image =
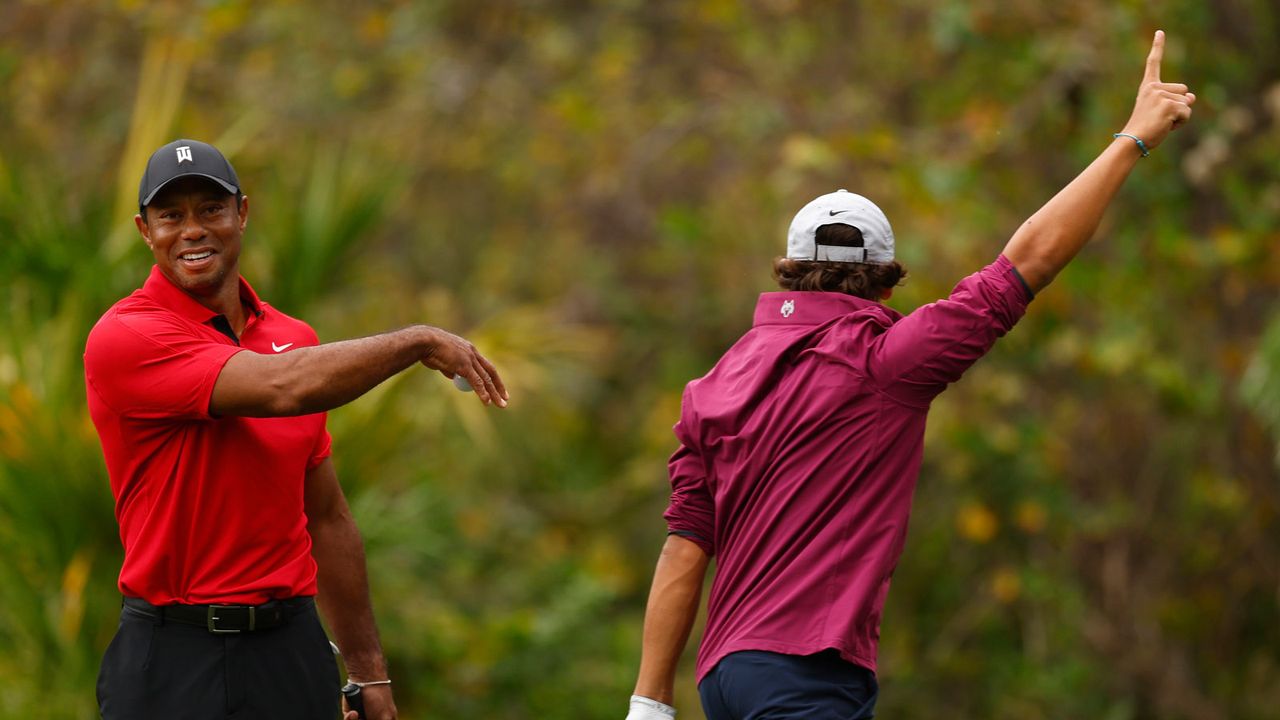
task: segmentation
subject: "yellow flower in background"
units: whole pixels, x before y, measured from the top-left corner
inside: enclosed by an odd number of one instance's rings
[[[1029,534],[1037,534],[1043,531],[1047,522],[1047,512],[1042,504],[1033,500],[1025,500],[1018,505],[1016,513],[1016,523],[1020,529]]]
[[[359,27],[359,36],[367,45],[381,45],[389,34],[390,22],[387,13],[375,11],[365,16]]]
[[[1019,575],[1013,568],[1006,567],[998,569],[992,576],[990,583],[991,592],[998,601],[1004,604],[1009,604],[1015,601],[1020,597],[1022,588]]]
[[[972,542],[985,543],[991,540],[996,534],[999,524],[995,514],[983,504],[974,502],[962,506],[958,512],[956,521],[958,530],[961,536]]]

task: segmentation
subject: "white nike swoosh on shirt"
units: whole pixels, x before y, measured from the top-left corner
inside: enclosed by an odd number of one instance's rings
[[[278,353],[283,351],[287,349],[293,345],[293,342],[287,343],[283,345],[277,345],[272,341],[272,347],[274,351]]]

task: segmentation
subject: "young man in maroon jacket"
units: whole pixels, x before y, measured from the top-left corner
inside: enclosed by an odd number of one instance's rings
[[[818,198],[801,210],[790,227],[787,256],[774,264],[783,292],[761,294],[752,327],[704,377],[688,384],[675,432],[681,445],[669,462],[672,492],[667,518],[670,532],[657,565],[645,618],[641,664],[628,720],[665,720],[676,715],[672,703],[675,668],[692,626],[710,556],[718,559],[696,671],[703,707],[711,720],[871,718],[877,694],[875,674],[880,618],[891,576],[903,548],[929,404],[1019,321],[1031,299],[1073,258],[1094,232],[1103,213],[1137,162],[1191,116],[1195,96],[1183,85],[1158,78],[1165,36],[1156,32],[1131,119],[1093,163],[1021,226],[994,262],[959,283],[949,297],[903,316],[881,304],[901,277],[888,220],[870,200],[841,190]]]
[[[506,407],[508,396],[494,368],[468,341],[423,324],[360,339],[321,344],[311,327],[262,301],[238,270],[249,205],[233,168],[216,148],[198,141],[177,140],[152,154],[140,185],[136,226],[156,261],[144,285],[106,312],[89,334],[84,357],[89,410],[103,446],[125,553],[118,585],[124,597],[119,629],[104,656],[97,686],[103,720],[150,718],[328,720],[338,713],[340,684],[330,645],[317,617],[316,598],[343,651],[351,681],[362,687],[366,720],[390,720],[397,715],[369,599],[363,548],[334,469],[325,412],[355,399],[391,376],[418,363],[469,382],[483,403]]]

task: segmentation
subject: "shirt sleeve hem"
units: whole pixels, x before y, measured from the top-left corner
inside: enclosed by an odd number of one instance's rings
[[[209,419],[218,419],[223,416],[214,415],[211,408],[212,396],[218,380],[226,364],[231,358],[247,349],[239,346],[235,351],[228,354],[216,366],[213,373],[213,378],[211,382],[206,382],[202,388],[202,406],[204,416]]]
[[[697,545],[710,557],[714,557],[714,546],[707,540],[697,533],[687,530],[672,528],[668,530],[668,535],[674,535],[682,537],[692,542]]]
[[[1035,299],[1035,294],[1030,287],[1023,276],[1017,268],[1010,260],[1009,262],[1010,270],[1022,286],[1026,294],[1027,302],[1030,302]]]

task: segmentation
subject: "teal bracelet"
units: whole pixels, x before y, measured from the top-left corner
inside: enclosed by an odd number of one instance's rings
[[[1144,142],[1136,136],[1126,133],[1116,133],[1112,135],[1114,138],[1125,137],[1132,139],[1136,143],[1140,150],[1143,158],[1147,157],[1149,154],[1149,150]]]

